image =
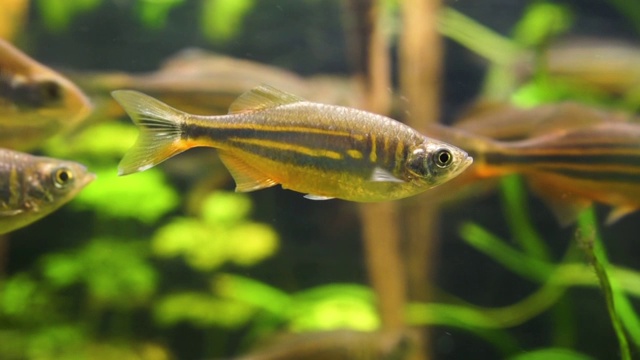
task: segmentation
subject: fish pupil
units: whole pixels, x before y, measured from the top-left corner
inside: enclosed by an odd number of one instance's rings
[[[54,176],[54,180],[56,187],[60,188],[64,186],[69,183],[72,179],[73,178],[72,174],[69,169],[63,168],[61,169],[57,169],[55,172]]]
[[[61,91],[60,86],[56,83],[52,81],[45,81],[40,84],[40,89],[41,95],[44,101],[55,101],[61,99]]]
[[[436,152],[436,165],[442,168],[446,167],[451,163],[452,159],[452,155],[449,150],[445,149],[441,149]]]

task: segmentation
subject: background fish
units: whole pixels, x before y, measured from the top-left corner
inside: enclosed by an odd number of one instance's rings
[[[0,147],[4,147],[19,150],[29,150],[37,147],[46,139],[64,130],[68,130],[78,125],[91,111],[91,105],[81,90],[68,80],[59,74],[35,61],[7,42],[0,38]]]
[[[524,175],[534,191],[551,207],[562,224],[566,225],[575,221],[578,212],[591,205],[594,201],[615,207],[606,222],[611,223],[623,216],[640,208],[640,125],[633,123],[617,121],[601,121],[586,126],[570,128],[563,130],[555,129],[524,140],[507,142],[497,141],[458,129],[434,126],[430,129],[438,136],[454,144],[464,144],[466,149],[474,158],[474,164],[464,178],[463,183],[470,183],[482,179],[516,173]]]
[[[313,101],[337,105],[354,106],[361,103],[363,97],[362,90],[351,79],[334,76],[320,75],[306,78],[295,73],[278,67],[223,55],[199,49],[194,48],[183,50],[164,61],[159,70],[150,73],[134,74],[119,72],[69,73],[71,78],[97,100],[100,105],[96,115],[105,114],[111,117],[123,115],[121,107],[117,106],[109,95],[111,91],[124,88],[141,91],[162,101],[173,104],[190,113],[204,115],[216,115],[225,114],[231,103],[247,89],[261,83],[268,84],[285,91],[297,94]]]
[[[464,151],[442,142],[425,137],[409,127],[386,117],[351,108],[312,103],[296,96],[262,85],[244,94],[231,105],[229,115],[214,117],[192,115],[179,111],[143,94],[133,91],[117,91],[112,94],[140,128],[141,134],[134,146],[120,163],[120,174],[127,174],[147,169],[191,147],[206,146],[217,148],[220,157],[236,181],[236,191],[252,191],[280,184],[285,188],[308,194],[308,198],[319,200],[333,198],[357,201],[386,201],[410,196],[442,183],[456,176],[470,165],[472,160]]]
[[[94,179],[95,175],[89,173],[85,167],[79,163],[51,158],[35,156],[15,151],[0,148],[0,234],[9,232],[27,225],[51,213],[69,201]]]
[[[504,102],[493,103],[493,102],[480,101],[474,105],[460,117],[452,126],[476,134],[500,140],[523,140],[542,133],[556,131],[565,131],[570,128],[575,128],[605,122],[639,122],[634,116],[625,111],[607,110],[575,102],[566,102],[542,105],[531,108],[523,108]]]

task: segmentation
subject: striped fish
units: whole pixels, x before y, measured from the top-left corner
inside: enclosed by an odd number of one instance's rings
[[[575,221],[579,211],[595,202],[611,205],[613,209],[607,220],[609,224],[640,208],[640,125],[636,123],[604,120],[581,127],[568,128],[563,131],[556,129],[525,140],[506,142],[493,140],[451,128],[435,127],[430,130],[454,144],[465,143],[470,154],[474,156],[474,165],[468,173],[478,178],[486,178],[516,173],[524,175],[534,191],[552,208],[562,224],[567,225]]]
[[[13,150],[0,149],[0,235],[25,226],[51,213],[72,199],[88,184],[96,177],[88,172],[84,166],[75,162],[31,155]]]
[[[236,182],[236,191],[245,192],[266,188],[279,184],[284,188],[307,194],[307,198],[318,200],[334,198],[363,202],[392,200],[411,196],[442,183],[456,176],[471,164],[472,160],[465,152],[453,146],[424,136],[407,126],[386,117],[351,108],[314,103],[265,85],[253,89],[240,96],[231,106],[228,115],[216,116],[203,116],[187,114],[141,93],[128,90],[119,90],[112,93],[141,131],[139,138],[118,166],[120,175],[142,171],[192,147],[203,146],[217,148],[220,157]]]

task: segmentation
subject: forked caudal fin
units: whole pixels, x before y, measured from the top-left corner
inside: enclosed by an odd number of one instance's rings
[[[112,97],[123,107],[134,123],[140,129],[140,134],[132,148],[125,154],[118,167],[118,175],[124,175],[146,170],[187,149],[181,141],[182,132],[181,123],[188,115],[140,92],[128,90],[118,90],[112,92]]]

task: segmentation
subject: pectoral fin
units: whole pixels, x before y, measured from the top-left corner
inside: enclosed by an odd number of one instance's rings
[[[4,210],[0,211],[0,217],[9,217],[17,215],[25,211],[21,209],[15,209],[13,210]]]
[[[332,197],[322,196],[318,195],[308,194],[304,196],[304,197],[311,200],[329,200],[334,198]]]
[[[612,209],[612,210],[609,214],[605,222],[606,225],[611,225],[619,220],[623,217],[629,214],[638,210],[638,208],[629,206],[619,206]]]
[[[531,179],[528,182],[533,192],[536,193],[551,210],[562,227],[566,227],[576,222],[580,213],[592,205],[592,201],[561,189],[557,188],[552,182],[548,182],[541,179]]]
[[[394,175],[387,171],[379,167],[375,167],[371,176],[370,180],[376,182],[397,182],[401,183],[405,181],[394,176]]]
[[[219,156],[224,165],[226,166],[234,179],[236,184],[235,192],[249,192],[277,185],[277,182],[237,157],[223,151],[219,151]]]

